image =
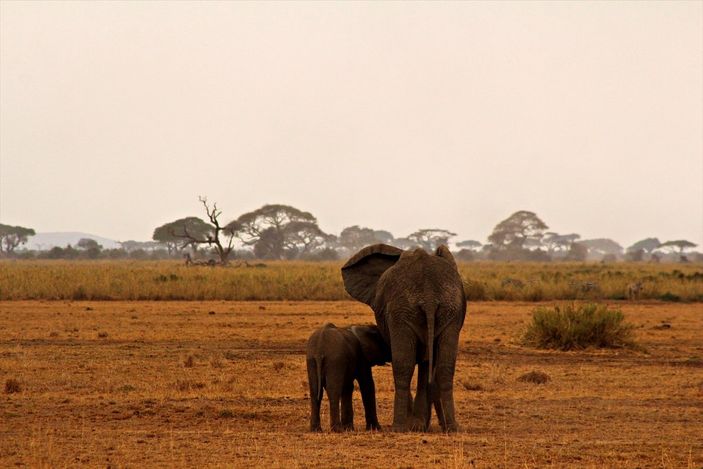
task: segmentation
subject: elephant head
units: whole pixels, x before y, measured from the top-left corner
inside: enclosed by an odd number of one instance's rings
[[[401,258],[411,258],[418,255],[427,254],[421,249],[405,251],[393,246],[382,244],[376,244],[365,247],[349,259],[341,269],[345,289],[354,299],[373,307],[373,303],[376,297],[376,288],[381,276]],[[458,272],[458,268],[453,256],[446,245],[440,245],[435,252],[435,256],[443,259]]]
[[[388,245],[376,244],[363,249],[349,259],[341,271],[346,291],[354,298],[370,306],[374,311],[377,324],[384,339],[390,347],[393,358],[392,364],[396,391],[394,409],[394,430],[425,429],[429,426],[429,405],[433,402],[443,428],[451,432],[458,428],[454,416],[453,381],[459,334],[464,321],[466,305],[462,281],[452,255],[446,246],[439,246],[432,255],[421,249],[404,251]],[[419,365],[417,396],[413,407],[410,397],[409,385],[416,364]],[[409,412],[413,412],[413,421],[408,421]],[[438,364],[432,363],[436,354]]]

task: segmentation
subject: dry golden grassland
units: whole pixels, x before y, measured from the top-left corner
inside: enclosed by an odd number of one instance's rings
[[[341,281],[340,262],[270,262],[264,267],[186,267],[179,261],[0,261],[0,300],[25,300],[29,299],[72,300],[254,300],[259,301],[348,300]],[[517,263],[477,262],[459,264],[469,301],[532,301],[582,299],[626,299],[628,285],[641,280],[643,286],[639,299],[658,299],[666,301],[703,301],[703,265],[689,264],[656,264],[632,263],[602,264],[567,263]]]
[[[370,309],[356,302],[190,302],[0,301],[0,467],[60,467],[82,465],[94,467],[400,467],[533,468],[537,467],[700,468],[703,462],[703,304],[631,303],[621,305],[627,320],[636,325],[635,339],[644,349],[592,350],[573,352],[539,351],[518,345],[517,338],[530,318],[534,303],[471,302],[461,339],[455,384],[457,412],[463,431],[452,436],[438,433],[436,421],[428,434],[371,433],[360,430],[346,434],[308,433],[309,404],[305,367],[304,342],[312,330],[328,319],[339,326],[374,321]],[[375,368],[380,424],[389,426],[392,416],[393,389],[391,367]],[[174,269],[179,276],[214,275],[222,281],[236,275],[224,270],[207,271]],[[356,427],[364,428],[360,396],[355,393]],[[328,428],[325,402],[323,428]],[[139,274],[149,280],[153,272]]]

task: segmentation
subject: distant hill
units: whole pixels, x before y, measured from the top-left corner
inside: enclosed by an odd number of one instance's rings
[[[89,238],[93,239],[103,246],[104,249],[118,248],[120,247],[117,241],[83,232],[48,232],[46,233],[38,233],[34,236],[30,237],[25,245],[21,246],[22,249],[39,250],[48,250],[55,246],[64,247],[69,244],[75,247],[78,241],[82,238]]]

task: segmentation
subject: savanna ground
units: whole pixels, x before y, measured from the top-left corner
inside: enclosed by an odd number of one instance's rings
[[[627,319],[637,326],[635,338],[644,349],[564,352],[536,350],[519,346],[516,340],[536,303],[470,302],[460,346],[455,383],[457,413],[464,430],[451,436],[440,433],[434,419],[432,433],[365,433],[359,393],[355,393],[356,431],[348,434],[308,433],[309,406],[303,344],[313,328],[328,320],[339,326],[374,321],[369,308],[355,302],[107,301],[0,301],[0,386],[16,379],[19,393],[0,389],[0,467],[30,466],[189,467],[349,467],[672,467],[701,468],[703,459],[703,303],[619,303]],[[391,367],[375,368],[380,424],[391,424],[393,391]],[[531,371],[545,372],[551,380],[541,385],[518,380]],[[322,426],[328,428],[326,407]]]

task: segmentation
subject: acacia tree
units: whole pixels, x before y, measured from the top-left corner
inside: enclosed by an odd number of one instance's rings
[[[375,243],[392,244],[394,237],[392,233],[386,230],[374,230],[373,233],[374,233]]]
[[[338,242],[341,247],[353,252],[357,251],[364,247],[375,243],[374,230],[356,225],[347,227],[342,230],[338,239]]]
[[[128,240],[119,242],[121,248],[128,253],[134,251],[139,250],[148,251],[152,251],[158,248],[161,243],[152,241],[146,241],[144,242],[132,240]]]
[[[399,237],[401,238],[396,238],[392,240],[391,245],[400,249],[405,250],[415,248],[419,245],[414,241],[406,237]]]
[[[233,242],[234,234],[229,224],[223,227],[220,225],[219,218],[222,213],[217,207],[217,203],[213,203],[211,208],[206,197],[199,196],[199,200],[202,204],[210,222],[209,226],[211,230],[207,233],[199,233],[191,232],[185,223],[182,227],[182,231],[178,232],[174,230],[172,234],[185,240],[189,244],[195,245],[206,244],[210,247],[215,249],[220,258],[220,264],[227,265],[229,256],[233,249]]]
[[[194,252],[197,250],[198,242],[191,241],[190,237],[194,237],[200,242],[207,242],[207,236],[212,234],[213,227],[198,217],[185,217],[165,224],[156,228],[153,234],[152,239],[166,246],[170,255],[174,251],[178,251],[187,247],[191,246]],[[185,235],[187,231],[189,236]]]
[[[552,253],[557,251],[559,252],[570,251],[572,244],[580,238],[580,235],[575,233],[563,235],[553,232],[547,232],[542,239],[542,243],[546,246],[548,251]]]
[[[463,241],[457,242],[456,245],[458,248],[465,249],[473,252],[477,252],[481,249],[482,245],[483,244],[475,240],[465,240]]]
[[[317,220],[311,213],[302,211],[294,207],[280,204],[269,204],[251,212],[245,213],[225,227],[245,245],[254,247],[254,252],[257,257],[276,259],[291,258],[303,253],[308,253],[321,245],[327,237],[318,226]]]
[[[366,246],[379,243],[389,244],[394,240],[393,236],[390,232],[383,230],[374,230],[370,228],[362,227],[355,225],[343,229],[337,240],[337,244],[341,247],[349,251],[355,252]]]
[[[604,238],[600,238],[594,239],[580,241],[577,243],[586,247],[589,253],[604,256],[608,255],[617,256],[621,255],[623,250],[622,246],[612,239]]]
[[[0,253],[4,252],[5,254],[12,254],[17,247],[27,242],[28,237],[36,235],[34,229],[22,227],[23,226],[13,226],[0,224]]]
[[[665,248],[669,247],[674,248],[679,248],[679,255],[684,255],[684,250],[698,246],[694,243],[686,240],[674,240],[672,241],[668,241],[660,245],[661,248]]]
[[[644,251],[645,253],[650,254],[661,246],[661,243],[658,238],[646,238],[635,243],[627,248],[627,252],[636,252],[640,250]]]
[[[430,252],[434,252],[439,245],[447,245],[450,238],[455,236],[457,234],[445,229],[433,228],[431,229],[421,229],[408,235],[407,239],[411,242]]]
[[[527,211],[519,211],[514,213],[497,225],[488,239],[495,249],[515,249],[522,250],[527,242],[537,242],[541,241],[544,232],[548,227],[535,213]]]
[[[94,249],[102,249],[102,245],[101,245],[95,240],[91,238],[82,238],[77,242],[76,246],[80,248],[85,250]]]
[[[95,259],[99,257],[102,247],[96,240],[89,238],[81,238],[75,245],[83,251],[85,256],[91,259]]]
[[[565,260],[570,261],[577,261],[581,262],[586,260],[588,255],[588,248],[584,245],[578,242],[575,242],[571,244],[568,252],[566,253]]]

